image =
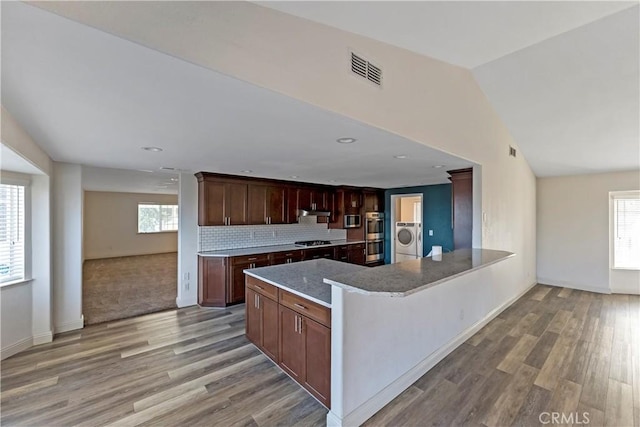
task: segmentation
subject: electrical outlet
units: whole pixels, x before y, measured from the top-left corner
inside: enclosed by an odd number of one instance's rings
[[[433,230],[430,229],[428,233],[430,235],[428,236],[433,236]]]
[[[272,235],[274,238],[277,237],[277,232],[274,230],[272,233]]]
[[[190,286],[189,282],[185,282],[185,289],[187,292],[190,288]]]

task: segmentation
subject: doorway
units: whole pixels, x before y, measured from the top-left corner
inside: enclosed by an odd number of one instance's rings
[[[391,219],[391,263],[400,262],[423,257],[422,221],[423,223],[423,194],[417,193],[415,194],[391,195]]]

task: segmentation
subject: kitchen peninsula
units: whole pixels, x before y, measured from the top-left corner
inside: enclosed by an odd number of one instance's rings
[[[509,252],[478,249],[462,249],[442,255],[441,261],[426,258],[373,268],[365,268],[324,259],[284,265],[245,270],[247,291],[247,335],[263,351],[330,409],[327,420],[329,425],[358,425],[390,401],[462,342],[459,337],[468,337],[507,306],[494,297],[501,287],[491,281],[507,276],[515,255]],[[279,342],[277,352],[265,350],[266,340],[272,343]],[[312,348],[309,352],[300,351],[287,354],[287,349],[294,347],[301,349]],[[290,364],[297,364],[302,375],[292,371]],[[315,365],[308,370],[310,357]]]

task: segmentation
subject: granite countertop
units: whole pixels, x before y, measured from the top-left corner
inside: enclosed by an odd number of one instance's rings
[[[348,277],[364,270],[370,270],[367,267],[330,260],[318,259],[289,264],[285,264],[244,270],[246,274],[293,293],[327,307],[331,308],[331,285],[324,283],[323,279],[327,277],[342,276]]]
[[[338,286],[350,291],[374,295],[382,295],[396,297],[403,297],[500,261],[516,255],[510,252],[484,249],[460,249],[442,255],[440,260],[429,258],[424,258],[352,272],[327,276],[323,281],[328,284]]]
[[[207,257],[226,257],[243,256],[295,250],[300,250],[336,246],[347,244],[352,244],[365,243],[365,240],[332,240],[331,244],[314,246],[309,247],[297,246],[294,244],[264,246],[244,248],[197,252],[197,255]]]

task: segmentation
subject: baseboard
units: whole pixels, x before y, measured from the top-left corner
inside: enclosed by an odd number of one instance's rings
[[[592,286],[578,285],[572,283],[559,280],[555,280],[544,278],[538,277],[538,283],[549,286],[557,287],[561,287],[598,293],[606,294],[610,294],[612,293],[610,289],[596,286]]]
[[[461,333],[439,349],[428,356],[396,380],[342,419],[331,411],[326,415],[327,426],[333,427],[352,426],[359,426],[399,395],[443,359],[487,324],[518,299],[524,295],[538,283],[534,282],[525,289],[490,312],[484,317]]]
[[[37,345],[52,342],[53,338],[53,334],[51,330],[40,333],[34,334],[33,337],[33,345]]]
[[[186,298],[182,299],[180,298],[176,298],[176,304],[178,308],[180,308],[192,306],[197,305],[197,299],[195,298]]]
[[[640,289],[636,288],[631,289],[617,288],[611,288],[611,293],[614,294],[638,295],[640,295]]]
[[[15,343],[4,348],[0,349],[0,360],[3,360],[20,352],[32,347],[33,343],[33,337],[27,337]]]
[[[74,330],[81,329],[84,327],[84,316],[82,315],[80,319],[76,321],[68,322],[57,325],[55,325],[54,330],[55,333],[61,333]]]

